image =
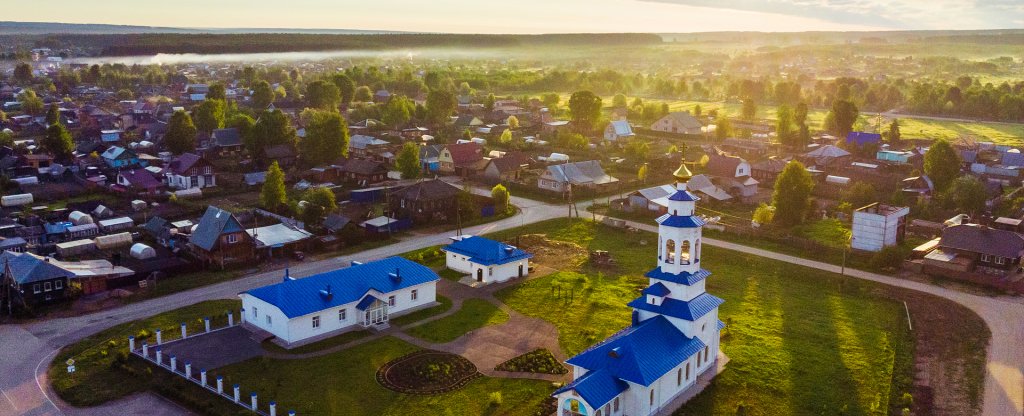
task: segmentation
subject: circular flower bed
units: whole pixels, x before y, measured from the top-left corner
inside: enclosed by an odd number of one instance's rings
[[[388,362],[378,369],[376,376],[378,383],[387,388],[401,393],[429,395],[449,392],[460,388],[481,375],[477,370],[474,364],[462,356],[433,350],[420,350]]]

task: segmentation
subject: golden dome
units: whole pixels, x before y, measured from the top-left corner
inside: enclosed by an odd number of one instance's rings
[[[678,169],[673,172],[673,176],[680,182],[686,182],[690,180],[693,175],[690,170],[686,166],[685,158],[683,159]]]

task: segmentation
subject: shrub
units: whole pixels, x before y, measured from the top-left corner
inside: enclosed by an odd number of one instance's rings
[[[882,249],[882,250],[872,255],[869,263],[872,268],[879,269],[885,269],[898,268],[907,256],[906,249],[899,246],[889,246]]]
[[[503,402],[503,399],[502,395],[500,391],[495,391],[497,392],[491,392],[489,396],[491,406],[496,407],[500,406]]]

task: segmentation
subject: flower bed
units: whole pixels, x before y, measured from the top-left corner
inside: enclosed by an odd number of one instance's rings
[[[378,369],[376,376],[378,383],[387,388],[401,393],[429,395],[446,393],[460,388],[481,375],[473,363],[461,356],[433,350],[420,350],[389,362]]]
[[[501,371],[518,372],[525,372],[545,374],[566,374],[568,371],[548,350],[541,348],[513,358],[496,366],[495,370]]]

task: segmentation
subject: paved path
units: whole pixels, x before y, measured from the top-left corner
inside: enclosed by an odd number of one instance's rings
[[[851,277],[927,293],[945,298],[965,306],[979,315],[991,329],[992,337],[987,356],[984,398],[982,414],[994,416],[1024,415],[1024,304],[1020,297],[987,297],[966,293],[951,289],[864,271],[846,268],[845,274]],[[783,254],[730,242],[704,237],[703,242],[709,245],[835,273],[841,273],[841,266]],[[627,221],[627,225],[648,231],[657,232],[657,226]]]

